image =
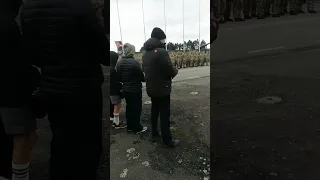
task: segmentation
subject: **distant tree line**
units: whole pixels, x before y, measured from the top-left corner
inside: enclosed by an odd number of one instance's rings
[[[199,46],[199,41],[198,39],[193,41],[191,40],[189,40],[184,42],[185,48],[185,49],[189,51],[192,50],[198,50]],[[183,43],[176,43],[168,42],[167,45],[167,49],[170,51],[179,50],[183,50]],[[201,50],[205,50],[207,47],[205,46],[203,46],[207,44],[203,39],[200,43],[200,48]],[[144,49],[145,48],[141,47],[140,52],[144,51]]]

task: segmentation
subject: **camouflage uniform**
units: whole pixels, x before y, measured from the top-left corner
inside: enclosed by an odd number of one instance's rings
[[[257,15],[259,19],[264,18],[265,12],[266,0],[256,0]]]
[[[201,60],[200,56],[200,52],[197,52],[196,54],[196,58],[198,66],[203,66]]]
[[[245,19],[249,19],[251,18],[253,13],[252,11],[254,10],[253,7],[253,0],[244,0],[243,9],[244,17]]]
[[[178,52],[177,56],[179,57],[177,57],[178,59],[179,68],[183,68],[183,56],[182,52]]]
[[[280,11],[281,1],[283,0],[275,0],[271,5],[271,11],[274,17],[276,17],[280,16],[281,12]]]
[[[245,0],[233,0],[233,14],[234,18],[236,21],[241,20],[243,20],[244,16],[243,18],[243,9],[244,11],[243,7],[244,3],[242,2]]]
[[[296,14],[296,8],[297,10],[296,6],[297,2],[296,4],[297,0],[288,0],[289,11],[291,15],[292,13],[292,15]]]
[[[226,10],[226,0],[215,0],[214,3],[215,11],[214,9],[215,14],[215,18],[219,19],[220,22],[224,22],[224,14]]]
[[[315,0],[306,0],[307,8],[308,12],[311,13],[315,13],[314,7],[315,5]]]

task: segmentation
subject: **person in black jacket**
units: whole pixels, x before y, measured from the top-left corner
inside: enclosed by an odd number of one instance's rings
[[[142,109],[142,82],[144,82],[144,75],[141,68],[141,64],[136,60],[134,59],[135,49],[136,48],[132,45],[127,42],[124,46],[124,55],[120,61],[118,61],[117,68],[117,72],[119,80],[123,84],[122,88],[122,92],[124,97],[126,101],[126,115],[127,127],[128,131],[132,131],[138,134],[145,132],[147,129],[147,127],[143,127],[140,122],[140,118]]]
[[[36,128],[36,116],[33,107],[32,93],[35,88],[33,82],[34,77],[32,71],[32,66],[28,59],[23,59],[21,45],[21,33],[16,21],[16,20],[22,0],[0,0],[0,34],[1,52],[0,71],[1,84],[0,101],[0,117],[1,121],[0,136],[0,151],[0,177],[15,180],[29,180],[29,166],[31,150],[33,147],[37,139]]]
[[[121,95],[122,85],[120,81],[119,80],[117,73],[116,66],[118,59],[119,55],[116,52],[112,51],[110,53],[110,66],[111,64],[110,71],[110,96],[111,106],[113,106],[113,108],[110,114],[113,114],[112,119],[113,125],[115,128],[116,129],[126,128],[128,126],[122,121],[120,121],[119,117],[121,105]]]
[[[158,130],[158,118],[160,113],[161,134],[162,138],[164,144],[173,147],[175,146],[181,141],[177,140],[173,140],[170,129],[170,99],[172,79],[178,74],[178,69],[175,68],[172,63],[168,53],[165,49],[166,40],[166,36],[162,29],[155,27],[152,32],[151,38],[146,41],[144,45],[145,52],[142,58],[143,60],[143,70],[145,74],[147,94],[151,97],[152,104],[151,113],[152,135],[154,139],[160,137]]]
[[[45,99],[47,112],[52,134],[49,168],[49,175],[51,180],[81,179],[95,179],[97,175],[97,170],[100,164],[100,158],[102,151],[102,92],[101,87],[104,80],[101,64],[108,66],[110,62],[108,54],[109,44],[103,28],[99,23],[91,1],[89,0],[46,0],[42,1],[34,0],[28,0],[22,5],[20,16],[23,45],[25,59],[32,59],[32,64],[41,69],[42,79],[41,90]]]

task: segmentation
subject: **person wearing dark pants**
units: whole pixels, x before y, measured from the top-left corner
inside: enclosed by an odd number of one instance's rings
[[[159,135],[157,132],[158,132],[158,118],[160,114],[160,124],[161,132],[164,144],[168,144],[172,141],[172,137],[170,129],[170,120],[169,122],[170,114],[170,96],[166,96],[164,97],[158,97],[160,98],[152,97],[151,99],[152,103],[151,112],[151,117],[152,129],[154,130],[152,135],[155,137]]]
[[[32,64],[41,69],[42,81],[40,88],[46,103],[46,108],[52,134],[50,150],[49,175],[51,180],[88,179],[92,180],[96,179],[100,158],[102,151],[102,92],[101,87],[104,81],[104,77],[101,65],[110,66],[109,51],[109,43],[104,30],[97,18],[91,1],[67,0],[42,1],[34,0],[28,0],[22,5],[20,18],[22,35],[22,45],[24,52],[24,58],[32,60]]]
[[[93,180],[96,176],[96,170],[99,165],[100,157],[102,150],[102,93],[98,89],[96,92],[92,92],[91,96],[84,96],[80,99],[76,97],[73,98],[60,96],[55,94],[46,94],[47,100],[46,98],[48,113],[48,120],[49,120],[52,133],[50,165],[50,179],[56,180],[61,179],[74,179],[84,177],[91,177]],[[74,173],[76,172],[82,172],[80,173]]]
[[[123,93],[124,98],[125,96],[126,104],[126,111],[127,125],[129,130],[132,130],[137,133],[141,133],[141,127],[143,131],[147,130],[140,124],[140,119],[142,108],[142,91],[133,92],[125,91]]]
[[[170,99],[172,79],[178,74],[178,69],[175,68],[172,63],[168,53],[165,49],[166,40],[166,36],[162,29],[155,27],[151,34],[151,38],[146,41],[144,45],[145,51],[143,58],[143,69],[145,74],[147,94],[151,99],[152,103],[151,114],[152,131],[152,135],[154,139],[160,137],[160,134],[158,130],[158,118],[160,114],[161,133],[162,139],[164,144],[168,146],[173,147],[179,144],[180,140],[173,140],[170,130]]]
[[[140,117],[142,109],[142,84],[145,80],[143,72],[141,68],[141,64],[136,60],[134,58],[135,48],[132,44],[127,43],[123,45],[124,51],[124,55],[121,60],[118,61],[116,68],[119,81],[122,83],[122,94],[126,101],[127,106],[126,107],[126,115],[127,129],[129,132],[132,131],[137,134],[144,133],[147,129],[147,127],[142,126],[140,122]]]

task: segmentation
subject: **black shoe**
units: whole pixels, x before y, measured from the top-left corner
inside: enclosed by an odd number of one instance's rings
[[[252,14],[251,17],[253,17],[253,18],[258,16],[256,14]]]
[[[148,128],[144,126],[145,127],[141,127],[143,128],[139,131],[134,133],[139,134],[140,134],[146,131],[147,131]]]
[[[299,8],[298,13],[306,13],[301,9],[300,10]]]
[[[308,10],[308,13],[318,13],[314,10]]]
[[[222,19],[220,19],[219,22],[219,24],[224,24],[226,22]]]
[[[172,140],[170,143],[166,144],[165,145],[172,148],[178,146],[180,144],[180,140]]]
[[[225,20],[226,22],[229,21],[234,21],[234,20],[230,18],[226,18]]]
[[[291,11],[290,10],[289,15],[297,15],[297,13],[293,11]]]
[[[120,122],[118,125],[114,124],[114,128],[117,129],[123,129],[127,127],[127,124],[123,122]]]
[[[280,17],[280,15],[279,14],[276,14],[272,15],[272,17]]]
[[[263,16],[258,16],[257,19],[265,19],[267,17]]]
[[[252,19],[252,17],[248,16],[244,16],[244,19]]]

